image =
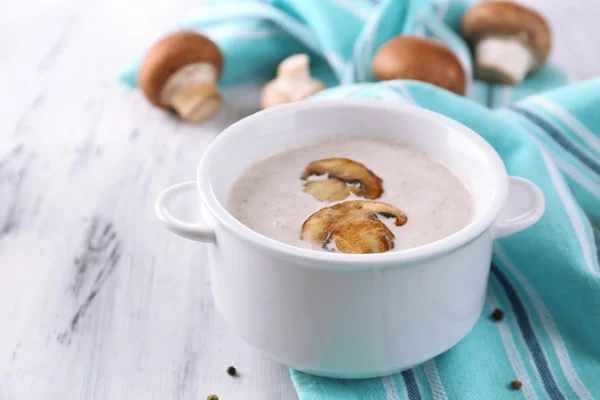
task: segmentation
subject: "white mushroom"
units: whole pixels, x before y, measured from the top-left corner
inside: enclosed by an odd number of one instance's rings
[[[551,46],[551,31],[545,19],[537,12],[524,6],[507,1],[488,1],[476,5],[467,12],[463,18],[462,25],[463,37],[474,47],[475,59],[475,76],[483,80],[496,83],[515,85],[521,82],[529,72],[535,71],[543,66],[548,56]]]
[[[223,67],[223,57],[218,47],[207,37],[191,31],[185,31],[172,34],[162,39],[149,49],[143,61],[138,77],[139,85],[150,102],[155,105],[162,108],[172,108],[184,121],[197,122],[208,119],[220,109],[222,102],[218,89],[217,83]]]
[[[263,109],[283,104],[302,100],[325,89],[325,85],[320,81],[310,76],[309,61],[308,55],[304,54],[296,54],[285,59],[278,65],[277,76],[263,87],[261,98],[261,104]]]

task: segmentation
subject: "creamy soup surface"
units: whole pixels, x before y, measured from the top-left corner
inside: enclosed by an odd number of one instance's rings
[[[317,160],[336,158],[346,158],[361,164],[381,179],[382,193],[380,197],[371,201],[387,203],[406,214],[407,222],[401,226],[395,226],[394,219],[376,215],[393,232],[393,251],[408,249],[433,242],[455,233],[468,225],[474,214],[473,199],[467,188],[451,170],[421,151],[406,145],[376,140],[344,139],[319,141],[312,146],[293,148],[255,163],[242,174],[233,185],[228,200],[228,209],[234,217],[248,227],[261,234],[284,243],[305,248],[337,251],[335,241],[324,244],[301,239],[302,224],[315,212],[338,203],[356,200],[368,200],[353,193],[343,200],[335,201],[321,201],[304,191],[304,185],[311,181],[331,178],[328,174],[311,175],[305,180],[300,179],[308,164]],[[359,186],[361,182],[345,181],[346,187]]]

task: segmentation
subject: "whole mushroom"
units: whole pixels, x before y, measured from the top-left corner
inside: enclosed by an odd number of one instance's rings
[[[325,89],[325,85],[320,81],[310,76],[309,59],[308,54],[295,54],[283,60],[279,65],[277,71],[277,76],[263,87],[261,95],[261,105],[263,109],[272,107],[283,104],[302,100]]]
[[[156,106],[167,109],[173,109],[183,121],[198,122],[208,119],[221,108],[222,103],[217,84],[219,78],[221,74],[224,62],[221,52],[215,43],[205,36],[191,31],[183,31],[166,36],[151,47],[145,56],[138,75],[138,81],[140,87],[149,101]]]
[[[379,48],[373,61],[373,71],[376,77],[381,80],[408,79],[424,81],[461,95],[465,93],[467,80],[466,75],[459,61],[452,51],[440,42],[436,40],[418,36],[400,35],[391,39]]]
[[[496,83],[515,85],[521,82],[529,72],[535,71],[543,66],[551,49],[551,31],[545,19],[537,12],[524,6],[507,1],[486,1],[471,8],[464,16],[462,22],[462,35],[474,47],[475,59],[475,76],[483,80]]]

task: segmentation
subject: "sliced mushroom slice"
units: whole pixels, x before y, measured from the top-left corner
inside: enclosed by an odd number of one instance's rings
[[[372,216],[381,215],[386,218],[396,218],[395,226],[403,226],[407,221],[407,217],[403,212],[388,204],[383,202],[361,201],[348,201],[334,206],[334,208],[339,206],[339,209],[345,212],[359,213],[361,214],[366,213],[370,213]]]
[[[336,225],[331,238],[335,241],[335,246],[342,253],[360,254],[379,253],[388,251],[394,248],[394,235],[387,226],[377,219],[353,218],[349,218]]]
[[[330,201],[330,202],[342,200],[348,197],[351,192],[344,182],[337,179],[328,179],[324,180],[320,180],[310,181],[305,184],[304,192],[308,193],[320,201]]]
[[[310,176],[317,175],[327,175],[328,179],[322,182],[334,180],[342,181],[355,195],[369,199],[376,199],[380,197],[384,191],[382,185],[383,180],[362,164],[346,158],[330,158],[314,161],[308,164],[301,176],[301,180],[307,180]],[[347,197],[350,193],[343,197],[338,189],[340,186],[330,182],[326,184],[317,185],[321,190],[326,187],[331,191],[326,193],[336,193],[337,200],[341,200]],[[312,194],[318,199],[323,200],[317,196],[305,187],[305,191]],[[306,183],[306,187],[311,183],[316,181]],[[328,197],[323,194],[322,196]]]
[[[380,215],[386,218],[395,218],[395,226],[401,226],[407,222],[407,217],[403,212],[386,203],[366,201],[351,201],[324,208],[313,214],[305,221],[302,228],[301,239],[309,241],[324,248],[329,248],[332,241],[339,252],[359,254],[386,252],[394,248],[394,235],[385,224],[377,217]]]
[[[311,215],[303,224],[301,232],[301,239],[304,240],[310,241],[314,244],[324,246],[328,244],[332,239],[333,227],[339,218],[343,216],[343,212],[334,208],[340,205],[348,203],[346,202],[330,207],[326,207]]]

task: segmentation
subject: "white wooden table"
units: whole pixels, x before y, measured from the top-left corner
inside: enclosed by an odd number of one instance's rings
[[[242,88],[226,91],[227,105],[217,118],[201,126],[184,125],[170,116],[150,107],[137,90],[126,89],[115,80],[119,72],[147,43],[200,3],[192,0],[2,0],[0,10],[0,399],[202,399],[214,392],[222,399],[296,399],[287,369],[266,358],[236,338],[214,310],[203,247],[165,232],[154,219],[153,202],[160,190],[176,182],[194,179],[196,164],[207,144],[228,124],[258,109],[257,88]],[[600,73],[598,3],[589,0],[529,2],[545,12],[555,29],[554,59],[577,81]],[[229,365],[235,365],[242,375],[234,380],[224,372]]]

